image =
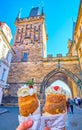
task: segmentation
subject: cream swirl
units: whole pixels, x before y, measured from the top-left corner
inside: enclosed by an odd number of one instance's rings
[[[22,86],[22,87],[18,89],[17,93],[18,97],[22,97],[30,95],[31,97],[35,92],[36,94],[36,89],[32,88],[29,88],[29,86],[26,85]]]
[[[56,90],[54,86],[51,86],[47,88],[46,91],[46,95],[53,94],[62,94],[66,95],[66,91],[61,87],[58,87]]]

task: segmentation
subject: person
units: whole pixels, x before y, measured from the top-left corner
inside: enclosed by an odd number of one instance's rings
[[[77,107],[78,105],[78,100],[79,99],[75,98],[75,103]]]
[[[67,113],[71,112],[70,111],[70,106],[69,99],[70,101],[69,97],[68,100],[66,102],[67,109]]]
[[[81,98],[79,97],[77,97],[79,108],[81,104]]]
[[[69,102],[70,106],[71,112],[73,115],[73,100],[71,98]]]
[[[18,126],[16,130],[26,130],[32,127],[33,123],[33,120],[29,119],[31,120],[25,121]],[[48,127],[44,127],[44,130],[50,130],[50,128]]]

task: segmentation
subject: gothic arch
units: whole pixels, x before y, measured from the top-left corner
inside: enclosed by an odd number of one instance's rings
[[[64,68],[56,68],[56,69],[47,74],[44,78],[41,85],[41,93],[44,92],[45,94],[45,88],[49,87],[48,86],[48,83],[51,78],[55,75],[59,73],[63,73],[62,74],[66,75],[66,77],[70,77],[77,85],[79,88],[81,81],[81,80],[77,75],[70,71]]]

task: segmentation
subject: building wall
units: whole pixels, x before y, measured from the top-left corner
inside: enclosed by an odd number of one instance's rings
[[[11,48],[9,43],[11,38],[12,38],[12,35],[9,27],[4,23],[0,22],[0,105],[1,103],[3,94],[5,89],[8,85],[7,86],[7,81],[10,65],[13,52],[13,50]]]
[[[82,2],[81,0],[78,13],[78,17],[76,23],[74,35],[74,39],[76,46],[77,51],[79,59],[79,62],[81,70],[82,72]]]
[[[73,39],[68,41],[68,47],[69,51],[68,49],[68,55],[77,55],[78,57],[80,69],[81,72],[82,70],[82,1],[80,1],[80,4],[78,14],[77,20],[74,28],[73,35]]]
[[[20,85],[18,84],[26,83],[27,81],[32,79],[33,78],[35,83],[40,85],[37,85],[38,89],[39,88],[40,91],[41,83],[42,83],[45,76],[49,73],[54,70],[58,67],[58,60],[56,59],[53,60],[55,61],[48,61],[32,62],[23,62],[15,63],[11,63],[10,71],[8,79],[8,83],[11,84],[10,87],[10,89],[14,89],[14,91],[12,91],[13,95],[17,96],[17,88],[18,90],[17,83],[20,88]],[[67,60],[65,61],[64,62],[65,58],[62,58],[62,61],[60,62],[60,66],[64,67],[63,68],[68,70],[77,75],[78,75],[78,62],[77,57],[75,61],[75,58],[72,63],[69,58],[68,56],[68,62]],[[14,87],[14,88],[12,87],[13,85]]]

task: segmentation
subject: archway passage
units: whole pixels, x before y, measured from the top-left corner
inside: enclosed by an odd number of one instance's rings
[[[64,82],[60,80],[57,80],[50,85],[52,86],[59,86],[63,88],[66,92],[66,94],[67,98],[71,98],[72,96],[72,94],[69,86]]]
[[[45,94],[45,89],[50,86],[51,86],[51,84],[55,82],[57,80],[61,80],[62,81],[69,86],[69,87],[72,97],[76,97],[79,96],[78,87],[78,81],[80,80],[79,77],[70,71],[63,68],[58,69],[60,68],[58,68],[54,70],[49,73],[45,76],[43,81],[41,85],[41,91],[43,94],[43,98]]]

